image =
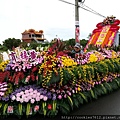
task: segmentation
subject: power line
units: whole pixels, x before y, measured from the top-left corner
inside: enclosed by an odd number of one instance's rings
[[[94,10],[86,5],[82,3],[80,4],[83,6],[84,8],[84,6],[91,10],[91,11],[97,15],[100,15],[102,17],[106,18],[106,17],[99,13]]]
[[[96,15],[106,18],[106,17],[97,12],[96,11],[85,5],[84,6],[83,5],[81,6],[81,5],[78,5],[78,7],[82,8],[83,9]],[[75,4],[63,0],[58,0],[62,2],[66,3],[71,5],[77,6]],[[84,6],[87,7],[88,9],[84,8]],[[83,2],[82,3],[83,4]],[[85,0],[84,0],[85,1]],[[82,7],[83,6],[83,7]],[[89,9],[90,9],[90,10]]]

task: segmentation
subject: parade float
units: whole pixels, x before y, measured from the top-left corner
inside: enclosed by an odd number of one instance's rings
[[[99,23],[95,26],[98,28],[95,28],[92,32],[91,36],[86,46],[85,50],[88,49],[89,44],[90,45],[101,46],[102,48],[104,47],[108,47],[113,46],[111,45],[118,46],[119,44],[119,38],[118,34],[119,35],[118,33],[120,21],[118,19],[114,19],[117,17],[111,16],[106,18],[103,20],[104,21]]]
[[[12,51],[9,55],[9,60],[0,63],[0,113],[1,117],[3,117],[11,115],[15,115],[20,118],[26,114],[26,117],[33,116],[39,114],[47,117],[56,116],[61,113],[62,115],[66,115],[74,109],[87,102],[93,99],[97,99],[101,95],[109,93],[116,89],[120,88],[120,51],[115,52],[114,50],[107,49],[103,47],[99,48],[99,50],[93,50],[85,53],[82,55],[76,57],[78,58],[72,58],[68,55],[68,51],[59,49],[61,42],[57,41],[50,47],[49,47],[47,51],[23,50],[20,52],[18,49],[16,52]]]

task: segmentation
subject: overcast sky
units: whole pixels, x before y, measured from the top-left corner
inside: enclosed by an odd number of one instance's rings
[[[49,41],[55,37],[56,37],[56,35],[60,38],[64,40],[72,38],[76,37],[75,36],[75,7],[71,5],[61,2],[58,0],[0,0],[0,44],[1,42],[8,38],[12,38],[21,39],[22,35],[20,34],[26,30],[30,29],[32,28],[38,31],[43,29],[45,37],[45,38],[49,40]],[[96,11],[105,16],[109,16],[114,15],[118,19],[120,19],[120,11],[119,13],[120,0],[113,0],[115,1],[109,0],[85,0],[85,4]],[[95,15],[80,8],[79,7],[80,35],[80,39],[86,39],[93,29],[95,29],[97,23],[102,22],[104,18],[97,15]],[[75,3],[75,0],[65,0],[72,3]]]

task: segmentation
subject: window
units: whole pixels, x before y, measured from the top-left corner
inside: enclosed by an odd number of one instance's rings
[[[30,39],[31,38],[31,34],[29,34]]]

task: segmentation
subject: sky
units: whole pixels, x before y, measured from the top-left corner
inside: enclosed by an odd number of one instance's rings
[[[47,40],[50,41],[57,36],[57,37],[61,39],[66,40],[73,38],[75,38],[75,6],[68,4],[65,3],[58,0],[0,0],[0,43],[6,39],[11,38],[21,39],[22,37],[21,33],[31,28],[36,30],[37,31],[42,30],[44,31],[44,35]],[[105,19],[102,17],[94,14],[84,10],[81,8],[79,8],[79,15],[80,35],[79,39],[87,39],[88,35],[96,28],[96,24],[103,21]],[[118,12],[120,0],[110,1],[112,0],[85,0],[84,4],[88,6],[99,13],[107,17],[108,16],[114,15],[117,19],[120,19],[120,15],[119,10]],[[75,0],[65,0],[72,3],[75,3]]]

